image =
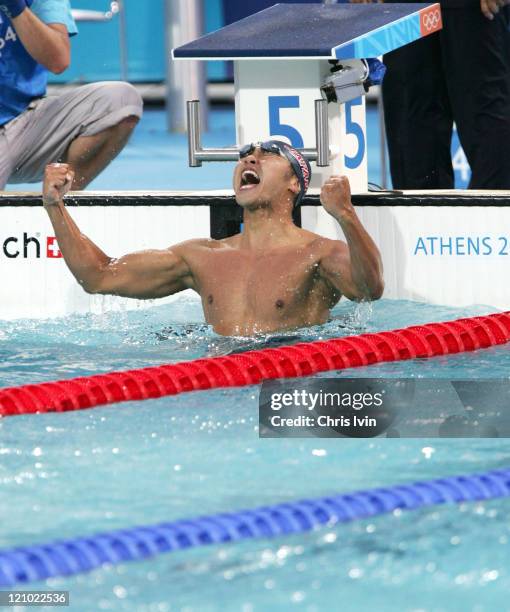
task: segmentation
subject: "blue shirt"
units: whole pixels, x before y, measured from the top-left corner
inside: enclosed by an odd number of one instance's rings
[[[7,123],[25,110],[32,100],[44,96],[46,92],[48,70],[34,60],[24,48],[12,24],[2,11],[0,13],[0,125]],[[69,0],[26,0],[27,4],[35,15],[46,24],[54,23],[63,24],[71,36],[77,33],[76,25],[72,17]]]

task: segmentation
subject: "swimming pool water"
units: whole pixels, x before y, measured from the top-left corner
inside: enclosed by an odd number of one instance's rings
[[[463,473],[510,466],[509,447],[504,439],[378,439],[258,439],[258,387],[189,394],[72,413],[16,417],[0,420],[0,548],[41,542],[113,529],[334,493]],[[173,553],[153,560],[103,569],[81,576],[35,585],[71,590],[71,610],[290,610],[478,610],[509,610],[510,568],[510,501],[502,500],[385,516],[298,536]],[[222,354],[260,344],[266,340],[219,338],[203,323],[199,301],[185,298],[167,306],[94,316],[75,316],[60,320],[0,322],[0,387]],[[455,309],[408,302],[383,300],[370,306],[342,302],[327,325],[290,335],[310,340],[489,313],[489,307]],[[444,358],[377,365],[335,374],[339,376],[458,378],[503,378],[510,372],[510,347],[502,347]]]

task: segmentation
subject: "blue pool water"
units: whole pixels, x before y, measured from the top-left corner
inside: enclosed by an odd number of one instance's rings
[[[16,417],[0,420],[0,548],[94,533],[100,531],[372,487],[510,466],[508,442],[498,439],[447,440],[443,439],[258,439],[258,386],[191,394],[72,413]],[[379,517],[299,536],[180,552],[148,561],[101,569],[85,575],[36,585],[71,590],[71,610],[134,610],[139,611],[194,610],[366,610],[489,611],[510,609],[509,501],[502,500]],[[171,305],[96,316],[73,316],[62,320],[0,322],[0,387],[216,355],[263,344],[266,340],[218,338],[203,322],[199,301],[184,298]],[[310,340],[489,313],[492,309],[482,306],[458,309],[384,299],[370,306],[344,302],[336,308],[329,324],[299,333]],[[441,378],[504,378],[510,370],[510,347],[502,347],[444,358],[377,365],[335,374],[341,376]]]

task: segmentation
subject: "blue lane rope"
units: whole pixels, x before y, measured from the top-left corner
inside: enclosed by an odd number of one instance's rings
[[[446,503],[455,503],[485,500],[510,496],[510,468],[478,474],[450,477],[330,496],[285,503],[228,513],[114,531],[83,537],[56,541],[45,544],[0,550],[0,587],[10,587],[61,576],[70,576],[90,571],[106,564],[114,565],[129,561],[142,560],[164,553],[213,544],[221,544],[256,538],[266,538],[305,532],[326,525],[357,520],[391,512],[397,509],[411,510]]]

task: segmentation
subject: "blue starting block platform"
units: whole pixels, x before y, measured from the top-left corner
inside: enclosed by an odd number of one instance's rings
[[[381,55],[441,29],[441,17],[439,5],[407,4],[356,4],[352,5],[278,4],[221,29],[174,50],[174,58],[201,59],[244,59],[283,58],[350,59],[375,57]]]

